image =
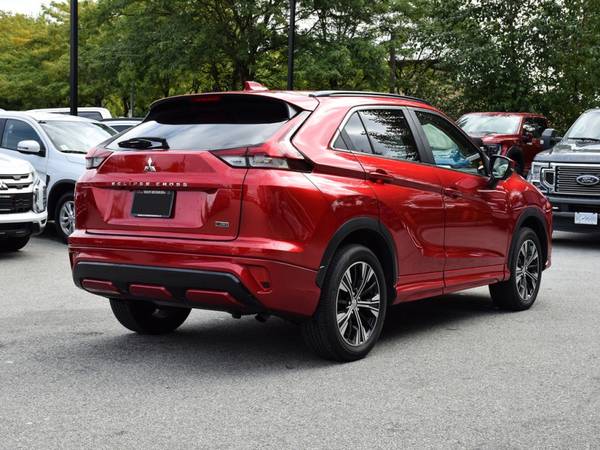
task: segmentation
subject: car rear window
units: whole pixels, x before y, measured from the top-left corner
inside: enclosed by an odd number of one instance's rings
[[[281,100],[255,96],[227,94],[229,95],[208,95],[182,98],[168,101],[153,108],[144,122],[119,136],[108,144],[107,148],[117,150],[127,150],[127,147],[123,148],[124,142],[136,138],[165,139],[170,150],[212,150],[242,147],[256,145],[264,142],[292,117],[298,112]]]

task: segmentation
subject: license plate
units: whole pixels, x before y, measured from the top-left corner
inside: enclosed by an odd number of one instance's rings
[[[576,211],[574,220],[575,224],[592,225],[598,225],[598,214],[596,213],[583,213],[577,212]]]
[[[171,218],[175,195],[175,191],[151,190],[144,190],[142,191],[135,191],[134,194],[132,209],[132,215],[137,217],[158,218]]]

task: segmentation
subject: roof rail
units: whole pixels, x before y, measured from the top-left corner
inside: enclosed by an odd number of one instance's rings
[[[415,101],[421,102],[431,106],[431,103],[425,100],[416,97],[404,95],[389,93],[374,92],[362,91],[352,91],[330,90],[327,91],[317,91],[310,94],[310,96],[315,97],[321,97],[344,96],[370,96],[379,97],[396,98]]]

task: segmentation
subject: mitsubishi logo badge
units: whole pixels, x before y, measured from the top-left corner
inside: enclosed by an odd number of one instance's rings
[[[153,162],[152,158],[148,158],[148,160],[146,166],[144,167],[144,171],[147,172],[156,172],[156,169],[154,165],[153,166]]]

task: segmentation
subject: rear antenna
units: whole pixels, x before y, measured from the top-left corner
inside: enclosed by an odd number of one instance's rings
[[[244,91],[266,91],[269,89],[268,88],[261,84],[257,82],[253,81],[245,81],[244,84]]]

